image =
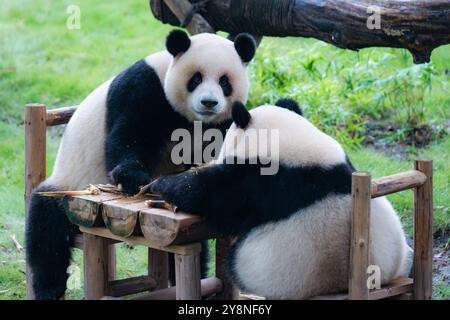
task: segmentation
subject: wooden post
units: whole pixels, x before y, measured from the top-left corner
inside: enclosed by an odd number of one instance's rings
[[[167,288],[168,286],[168,270],[169,266],[168,261],[168,253],[166,252],[150,248],[148,248],[148,275],[152,277],[156,281],[156,285],[155,290]]]
[[[424,184],[416,188],[414,192],[414,296],[416,300],[432,299],[432,275],[433,253],[433,200],[432,179],[433,169],[431,160],[419,160],[415,162],[415,169],[424,173],[427,178]]]
[[[226,238],[218,237],[216,240],[216,256],[215,267],[216,271],[215,273],[217,278],[221,279],[223,284],[223,289],[221,293],[216,294],[216,299],[227,300],[237,300],[239,296],[239,290],[233,285],[232,281],[228,278],[226,270],[226,259],[231,247],[231,243],[230,239]]]
[[[108,281],[112,281],[116,279],[116,252],[115,243],[113,243],[109,242],[107,250],[108,250],[107,255],[108,261],[107,265],[108,271],[107,269],[108,275]]]
[[[351,226],[350,258],[349,283],[349,300],[368,300],[367,269],[369,261],[369,237],[370,215],[371,193],[371,178],[369,174],[360,172],[356,172],[352,174],[352,203]]]
[[[25,131],[25,191],[24,195],[25,205],[25,225],[27,222],[28,206],[33,189],[35,188],[45,179],[46,169],[45,154],[46,156],[46,106],[41,104],[29,104],[25,106],[25,121],[24,125]],[[26,268],[26,298],[29,300],[34,300],[34,295],[32,287],[32,277],[30,269],[27,263]]]
[[[101,298],[106,295],[108,291],[109,263],[109,250],[108,246],[110,245],[109,239],[85,233],[84,236],[84,246],[83,250],[84,258],[84,284],[85,300],[96,300]]]
[[[195,253],[188,255],[183,255],[175,254],[175,265],[176,287],[176,300],[201,300],[200,258],[199,253]]]

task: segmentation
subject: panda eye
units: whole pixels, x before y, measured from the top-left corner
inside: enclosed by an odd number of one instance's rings
[[[225,86],[229,85],[229,80],[227,76],[225,75],[221,77],[219,81],[220,86],[224,87]]]
[[[196,73],[195,73],[192,79],[194,83],[198,85],[199,84],[202,82],[202,75],[198,72]]]
[[[223,75],[219,80],[219,84],[222,88],[223,92],[225,96],[230,96],[232,93],[233,89],[231,83],[230,85],[229,79],[227,75]]]
[[[202,76],[200,72],[196,72],[189,80],[187,84],[187,89],[189,92],[193,92],[202,82]]]

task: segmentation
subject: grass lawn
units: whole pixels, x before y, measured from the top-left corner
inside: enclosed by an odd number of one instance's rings
[[[351,159],[360,170],[369,171],[376,177],[412,168],[412,159],[426,157],[434,159],[435,231],[440,234],[450,231],[450,136],[443,134],[449,125],[450,113],[450,46],[442,47],[434,51],[430,65],[413,66],[411,57],[404,50],[384,49],[365,49],[358,53],[342,50],[312,39],[268,39],[264,39],[250,70],[252,81],[250,106],[273,101],[282,96],[295,97],[303,106],[306,116],[345,145]],[[125,2],[115,1],[82,0],[76,1],[81,9],[81,30],[66,29],[67,8],[73,1],[56,1],[7,0],[2,2],[0,14],[0,299],[23,299],[25,294],[24,253],[17,250],[10,238],[14,236],[23,245],[24,212],[23,205],[23,104],[31,102],[40,102],[53,106],[76,105],[94,88],[132,63],[150,53],[163,49],[165,36],[171,28],[158,22],[151,16],[147,1],[134,0]],[[432,144],[425,148],[403,147],[401,153],[376,151],[359,142],[367,133],[367,124],[377,123],[383,126],[394,123],[399,127],[384,138],[388,146],[396,146],[412,125],[431,124],[436,132]],[[120,244],[118,269],[119,277],[145,273],[146,251],[142,248],[131,248]],[[412,194],[408,192],[390,197],[409,235],[411,231]],[[50,130],[47,156],[49,173],[53,162],[61,130]],[[450,290],[443,280],[437,279],[435,285],[435,298],[450,299]],[[81,290],[75,280],[68,292],[68,298],[82,298]],[[73,265],[81,267],[81,254],[76,252]]]

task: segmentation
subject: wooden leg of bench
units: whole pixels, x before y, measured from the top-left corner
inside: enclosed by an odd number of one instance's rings
[[[156,285],[155,290],[167,288],[168,286],[168,270],[169,266],[168,261],[168,253],[166,252],[150,248],[148,248],[148,275],[152,277],[156,281]]]
[[[176,287],[176,300],[201,300],[200,263],[200,253],[196,253],[191,255],[183,255],[175,254],[175,265]]]
[[[111,281],[115,280],[116,278],[116,250],[115,245],[114,243],[110,243],[108,246],[107,258],[108,264],[107,263],[108,273],[108,280]]]
[[[226,259],[229,251],[231,247],[231,241],[227,238],[217,238],[216,241],[216,277],[222,280],[223,286],[223,292],[216,294],[216,299],[227,300],[237,300],[239,296],[239,291],[228,278],[226,272]]]
[[[110,243],[108,239],[89,234],[84,234],[84,247],[83,251],[84,257],[84,282],[85,300],[97,300],[108,294],[108,279],[111,274],[111,271],[109,267],[109,262],[110,260],[109,253],[111,249],[109,247]]]

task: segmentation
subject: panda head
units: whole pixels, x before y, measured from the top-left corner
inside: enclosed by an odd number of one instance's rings
[[[255,55],[256,45],[254,40],[249,34],[239,34],[233,42],[217,35],[205,33],[196,35],[189,38],[187,34],[180,30],[174,30],[168,36],[166,42],[166,48],[173,58],[165,76],[164,89],[168,100],[174,109],[190,121],[200,120],[206,123],[219,123],[231,117],[231,109],[233,101],[241,101],[245,103],[247,99],[248,89],[247,65]]]
[[[267,162],[276,160],[279,164],[287,167],[314,166],[329,167],[346,162],[346,155],[344,150],[337,141],[320,130],[302,116],[302,111],[294,100],[284,99],[279,101],[274,105],[263,105],[248,111],[242,103],[234,102],[232,109],[232,115],[233,123],[228,130],[220,153],[215,164],[225,163],[230,158],[236,158],[247,161],[249,159],[259,159]]]

